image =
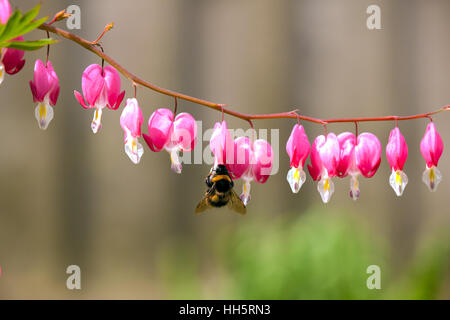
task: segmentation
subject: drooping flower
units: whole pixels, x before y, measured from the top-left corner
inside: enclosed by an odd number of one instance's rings
[[[1,48],[0,61],[0,85],[4,79],[5,72],[11,75],[16,73],[20,71],[23,67],[25,63],[25,59],[23,61],[24,51],[10,48]],[[0,0],[0,24],[6,24],[8,20],[11,15],[11,8],[10,4],[8,0]],[[23,37],[20,36],[12,40],[17,41],[23,41]]]
[[[440,135],[437,131],[433,122],[430,122],[427,127],[423,138],[420,144],[420,150],[426,162],[426,168],[423,174],[422,178],[423,182],[427,185],[430,191],[435,191],[438,185],[442,179],[442,175],[440,171],[437,167],[438,163],[443,151],[443,143],[442,139]]]
[[[126,92],[124,91],[120,92],[121,86],[121,82],[119,74],[115,68],[111,66],[107,66],[103,68],[97,64],[92,64],[85,69],[82,76],[82,89],[84,97],[77,91],[74,91],[74,94],[81,106],[87,109],[95,108],[94,115],[91,126],[93,132],[96,133],[101,129],[101,123],[102,109],[107,106],[109,109],[116,110],[120,105]]]
[[[302,185],[306,179],[306,175],[303,169],[304,164],[309,155],[311,147],[306,134],[304,130],[303,126],[296,124],[293,129],[289,138],[286,145],[286,150],[290,158],[290,169],[287,175],[287,181],[288,181],[293,193],[298,193]]]
[[[248,137],[239,137],[234,142],[234,154],[232,163],[226,164],[235,180],[241,178],[244,180],[243,187],[243,191],[240,198],[246,206],[251,198],[250,193],[251,187],[250,183],[254,180],[258,183],[265,183],[271,174],[274,154],[271,145],[266,141],[262,139],[255,140],[253,144]]]
[[[124,132],[125,152],[133,163],[138,164],[144,151],[142,146],[138,140],[141,136],[141,128],[143,121],[143,117],[142,112],[139,106],[136,97],[131,99],[127,99],[126,105],[122,112],[120,119],[120,124]]]
[[[16,74],[24,67],[25,61],[23,58],[25,53],[21,50],[10,48],[2,48],[1,51],[0,74],[0,84],[4,81],[5,72],[10,75]],[[22,41],[24,40],[22,36],[20,36],[12,40],[17,41]]]
[[[338,174],[337,168],[339,164],[340,154],[339,142],[336,135],[333,133],[329,133],[326,138],[323,134],[319,136],[314,140],[311,150],[311,165],[308,165],[309,172],[314,181],[319,181],[317,187],[318,190],[324,203],[328,203],[334,191],[334,184],[331,179]]]
[[[377,137],[370,133],[361,133],[356,140],[354,133],[345,132],[338,135],[338,139],[340,147],[340,156],[338,168],[338,174],[340,177],[351,176],[350,183],[350,196],[353,200],[357,200],[360,194],[358,178],[360,174],[367,178],[372,177],[378,169],[381,162],[381,144]]]
[[[52,106],[56,105],[60,89],[58,76],[56,74],[50,61],[48,61],[46,65],[40,60],[36,60],[34,70],[34,81],[29,82],[34,102],[38,104],[35,109],[35,115],[40,129],[46,130],[54,115]]]
[[[149,135],[143,134],[143,136],[150,149],[155,152],[158,152],[164,149],[170,154],[171,164],[171,169],[177,173],[181,173],[182,169],[182,165],[178,155],[179,152],[187,152],[193,150],[196,142],[197,130],[197,125],[193,116],[188,113],[181,113],[176,116],[175,119],[172,111],[166,108],[156,109],[149,119],[148,124]]]
[[[408,182],[408,177],[403,171],[404,164],[406,161],[408,154],[408,147],[404,137],[401,133],[398,127],[395,127],[390,133],[389,139],[388,143],[386,147],[386,155],[392,171],[389,180],[391,186],[394,190],[397,196],[401,196]]]
[[[227,154],[226,166],[230,174],[233,179],[240,179],[244,174],[248,174],[250,168],[253,155],[251,140],[247,137],[243,136],[231,141],[231,145],[230,150]]]
[[[234,143],[230,133],[227,127],[227,123],[223,120],[221,123],[217,122],[214,127],[213,132],[210,139],[210,148],[214,156],[214,167],[218,165],[226,165],[228,170],[231,170],[228,166],[229,164],[233,165],[234,163],[233,159],[234,151]],[[228,156],[228,161],[226,160]]]

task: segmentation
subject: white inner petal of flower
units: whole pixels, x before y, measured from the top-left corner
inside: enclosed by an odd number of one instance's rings
[[[245,179],[243,185],[243,191],[241,195],[240,196],[241,201],[243,202],[246,207],[247,205],[251,199],[251,197],[250,193],[251,187],[250,180]]]
[[[317,188],[321,196],[322,200],[324,203],[328,203],[334,191],[334,184],[327,174],[326,169],[324,175],[323,173],[321,179],[318,183]]]
[[[52,119],[53,119],[54,115],[53,109],[47,101],[45,101],[38,104],[35,109],[35,117],[37,120],[40,129],[45,130],[46,130],[48,126]]]
[[[4,66],[1,62],[0,65],[0,84],[3,82],[4,78],[4,74],[5,74],[4,70]]]
[[[403,193],[406,186],[408,182],[408,178],[407,176],[403,171],[399,170],[395,171],[393,169],[389,179],[389,182],[391,186],[395,192],[397,196],[401,196]]]
[[[101,128],[101,124],[102,108],[95,108],[93,119],[91,124],[91,128],[94,134],[98,132]]]
[[[350,181],[350,197],[354,200],[356,201],[359,197],[360,193],[359,186],[358,175],[352,175]]]
[[[440,171],[437,167],[433,166],[429,168],[426,165],[426,169],[423,173],[422,179],[432,193],[433,192],[437,190],[438,183],[439,184],[440,183],[442,179],[442,175]]]
[[[127,133],[127,136],[125,144],[125,151],[126,153],[134,164],[138,164],[144,152],[143,146],[139,143],[138,138],[134,137],[129,133]]]
[[[175,148],[170,151],[169,150],[170,155],[171,165],[171,169],[175,172],[179,174],[181,174],[182,170],[182,165],[178,155],[179,149],[177,148]]]
[[[293,193],[298,193],[301,187],[305,181],[306,180],[306,176],[305,171],[300,168],[291,167],[291,168],[288,172],[287,176],[287,180],[290,186]]]

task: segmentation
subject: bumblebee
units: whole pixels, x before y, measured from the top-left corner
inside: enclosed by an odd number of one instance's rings
[[[222,207],[228,204],[228,208],[238,213],[242,214],[246,214],[246,208],[244,204],[237,195],[233,189],[234,183],[228,171],[224,165],[217,165],[211,169],[211,170],[205,181],[208,188],[204,196],[197,206],[195,210],[197,214],[214,207]]]

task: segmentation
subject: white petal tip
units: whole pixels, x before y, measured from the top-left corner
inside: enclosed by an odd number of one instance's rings
[[[428,188],[431,192],[435,192],[436,191],[438,186],[442,179],[442,175],[440,171],[437,167],[433,166],[429,168],[427,167],[423,173],[422,180],[427,186]]]
[[[249,202],[250,202],[251,198],[250,192],[251,188],[250,182],[249,181],[245,181],[243,185],[243,191],[241,195],[240,196],[241,201],[243,202],[246,207]]]
[[[287,178],[287,180],[290,186],[293,193],[298,193],[301,187],[305,181],[306,179],[306,175],[304,171],[300,168],[300,169],[293,167],[288,171]]]
[[[359,183],[357,177],[358,176],[352,176],[350,180],[350,196],[354,201],[358,200],[359,196],[360,196]]]
[[[173,171],[178,174],[181,174],[182,172],[182,165],[180,164],[173,164],[172,162],[171,167],[172,171]]]
[[[134,164],[138,164],[144,152],[142,145],[138,142],[137,138],[130,137],[125,144],[125,152]]]
[[[170,152],[171,167],[172,171],[173,171],[178,174],[181,174],[182,170],[182,164],[179,158],[177,149],[175,149],[171,151]]]
[[[241,201],[243,202],[246,207],[249,202],[250,202],[251,198],[250,194],[246,195],[242,194],[240,196]]]
[[[93,119],[91,123],[91,128],[94,134],[95,134],[100,130],[102,126],[101,122],[102,110],[101,108],[97,108],[99,109],[95,109]]]
[[[35,111],[35,116],[38,123],[38,125],[41,130],[45,130],[47,129],[49,124],[52,120],[54,116],[53,108],[48,104],[46,103],[40,103],[36,106]]]
[[[4,79],[4,73],[5,75],[4,68],[4,67],[2,63],[0,61],[0,85],[1,85]]]
[[[321,196],[322,200],[324,203],[328,203],[330,201],[331,197],[334,192],[334,184],[330,178],[328,177],[323,177],[319,182],[317,186],[317,188]]]
[[[408,178],[406,174],[403,171],[399,170],[395,171],[393,170],[390,176],[389,181],[390,184],[394,191],[398,197],[402,196],[403,193],[406,186],[408,182]]]

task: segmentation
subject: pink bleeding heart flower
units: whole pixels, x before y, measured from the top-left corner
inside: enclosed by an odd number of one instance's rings
[[[126,105],[122,112],[120,119],[120,124],[124,132],[125,152],[133,163],[137,164],[139,163],[144,151],[142,146],[138,140],[141,136],[141,128],[143,121],[143,115],[136,98],[127,99]]]
[[[25,59],[23,61],[24,51],[10,48],[1,48],[0,67],[0,85],[3,81],[5,72],[11,75],[16,73],[20,71],[23,67],[25,63]],[[7,24],[8,20],[11,15],[11,8],[10,4],[8,0],[0,0],[0,24]],[[12,40],[17,41],[23,41],[23,37],[20,36]]]
[[[143,134],[144,139],[151,150],[157,153],[163,149],[170,153],[171,165],[172,170],[180,174],[182,170],[182,165],[178,155],[181,152],[188,152],[194,149],[197,133],[197,125],[193,116],[188,113],[181,113],[176,116],[175,119],[172,111],[166,108],[156,109],[149,119],[148,124],[149,135]]]
[[[94,116],[91,126],[93,132],[96,133],[101,129],[101,121],[102,109],[107,106],[109,109],[116,110],[120,105],[126,92],[124,91],[120,92],[121,86],[121,82],[119,74],[115,68],[111,66],[107,66],[103,68],[97,64],[92,64],[85,69],[82,76],[82,89],[84,97],[77,91],[74,91],[74,94],[81,106],[87,109],[95,108]]]
[[[23,58],[25,53],[21,50],[10,48],[1,48],[0,77],[0,84],[4,81],[5,72],[10,75],[16,74],[24,67],[25,61]],[[20,36],[12,40],[17,41],[22,41],[24,40],[22,36]]]
[[[213,132],[210,139],[210,148],[214,156],[214,168],[218,165],[226,165],[228,170],[232,168],[228,166],[234,164],[233,158],[234,156],[234,142],[230,133],[227,127],[227,123],[223,120],[221,123],[217,122],[214,127]],[[232,172],[229,173],[232,174]]]
[[[338,139],[340,147],[340,156],[338,168],[338,174],[340,177],[351,176],[350,185],[350,196],[353,200],[357,200],[360,194],[358,178],[360,174],[367,178],[372,177],[378,169],[381,162],[381,144],[377,137],[370,133],[361,133],[356,140],[354,133],[345,132],[338,135]]]
[[[29,83],[33,97],[33,101],[38,104],[35,109],[35,115],[40,129],[46,130],[54,115],[52,106],[56,105],[60,89],[58,77],[50,61],[47,62],[45,66],[41,60],[36,60],[34,70],[34,80],[29,82]]]
[[[408,147],[404,137],[401,133],[398,127],[395,127],[390,133],[389,139],[388,143],[386,147],[386,155],[392,171],[389,180],[391,186],[394,190],[397,196],[401,196],[408,182],[408,177],[403,171],[403,167],[408,155]]]
[[[290,169],[287,175],[287,180],[290,186],[293,193],[298,193],[301,187],[306,179],[306,175],[304,169],[303,171],[304,164],[309,155],[311,147],[306,134],[304,130],[303,126],[296,124],[293,129],[289,138],[286,145],[286,150],[290,158]]]
[[[273,150],[270,144],[266,141],[262,139],[258,139],[252,143],[248,137],[240,137],[235,140],[234,145],[235,145],[234,152],[233,163],[227,165],[230,167],[232,174],[236,179],[241,177],[244,181],[243,186],[243,191],[240,198],[246,206],[251,199],[250,195],[251,185],[250,183],[254,180],[258,183],[265,183],[271,174],[273,161]]]
[[[324,203],[328,203],[334,191],[334,184],[331,179],[334,176],[338,175],[338,170],[340,155],[340,151],[339,142],[336,135],[333,133],[329,133],[326,138],[323,134],[319,136],[314,140],[311,150],[311,165],[308,165],[309,172],[314,181],[319,181],[317,187],[318,190]]]
[[[11,7],[9,1],[10,0],[0,0],[0,23],[2,24],[6,24],[12,12],[11,11]]]
[[[442,175],[439,169],[437,168],[438,162],[443,152],[444,144],[443,146],[443,141],[440,135],[437,131],[433,122],[430,122],[427,126],[424,136],[421,141],[420,146],[420,150],[426,162],[426,168],[423,174],[422,178],[423,182],[427,185],[430,191],[436,191],[438,185],[442,179]]]
[[[247,137],[243,136],[231,141],[232,147],[230,147],[230,152],[227,153],[228,158],[226,164],[226,166],[230,174],[233,179],[239,179],[245,174],[249,172],[253,155],[251,140]]]

